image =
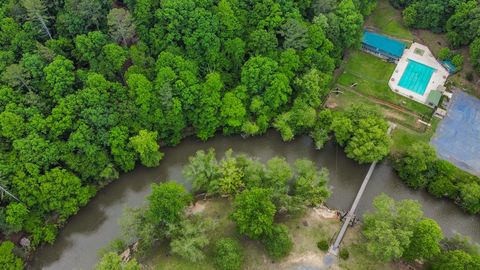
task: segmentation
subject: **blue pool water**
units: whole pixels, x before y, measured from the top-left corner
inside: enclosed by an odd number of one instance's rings
[[[420,95],[424,94],[431,78],[433,73],[435,72],[435,69],[428,66],[409,59],[409,63],[400,80],[398,85]]]

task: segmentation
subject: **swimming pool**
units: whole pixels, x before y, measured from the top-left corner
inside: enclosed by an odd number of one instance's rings
[[[413,60],[409,59],[409,63],[402,76],[400,80],[398,85],[420,95],[424,95],[424,94],[432,76],[435,71],[435,69],[423,64],[417,62]]]

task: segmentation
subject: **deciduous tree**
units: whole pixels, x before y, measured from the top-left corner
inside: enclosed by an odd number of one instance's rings
[[[215,243],[214,248],[214,254],[215,254],[213,259],[217,267],[222,270],[241,270],[244,260],[244,256],[242,248],[239,242],[233,239],[229,238],[221,238]]]
[[[276,211],[275,206],[272,202],[272,194],[270,190],[259,188],[253,188],[243,192],[236,196],[233,206],[235,211],[231,215],[232,220],[236,223],[238,231],[252,239],[259,239],[265,235],[271,234],[273,229],[273,218]]]
[[[172,240],[170,246],[173,253],[190,262],[197,263],[205,259],[205,254],[204,249],[210,242],[206,234],[210,230],[212,229],[212,224],[208,220],[186,219],[181,221],[178,225],[171,228]]]
[[[205,140],[213,136],[215,132],[220,125],[221,124],[220,119],[218,116],[221,104],[221,92],[224,86],[219,73],[212,73],[206,76],[206,81],[203,85],[199,96],[198,101],[197,107],[195,111],[197,116],[194,121],[193,124],[197,131],[197,135],[200,139]]]
[[[13,253],[14,245],[11,241],[5,241],[0,244],[0,265],[6,269],[7,270],[20,270],[24,269],[24,266],[22,260]]]
[[[391,143],[391,139],[387,133],[388,125],[383,119],[375,118],[367,118],[359,121],[356,127],[352,137],[345,149],[347,156],[361,163],[369,163],[383,159],[388,154]]]
[[[98,270],[140,270],[141,268],[140,264],[137,263],[136,259],[133,259],[127,262],[124,262],[120,256],[113,252],[107,252],[102,258],[100,262],[96,265],[95,269]]]
[[[72,61],[62,56],[57,56],[54,61],[44,68],[45,75],[45,79],[51,87],[50,94],[57,102],[63,97],[68,94],[73,92],[72,87],[75,81],[74,66]]]
[[[192,200],[191,194],[186,191],[184,187],[174,182],[165,182],[167,183],[156,184],[152,184],[152,193],[147,197],[148,203],[148,208],[146,214],[147,220],[156,226],[164,226],[176,224],[181,221],[185,209]]]
[[[46,7],[43,1],[44,0],[22,0],[21,3],[27,12],[28,20],[33,22],[37,22],[41,25],[40,26],[45,33],[48,37],[50,39],[52,39],[52,36],[48,27],[48,19],[49,19],[46,13]]]
[[[306,206],[318,206],[322,204],[330,196],[330,192],[327,185],[328,183],[328,171],[324,169],[317,171],[315,164],[309,160],[301,159],[303,160],[297,160],[295,163],[296,178],[294,186],[294,195],[302,200]]]
[[[113,8],[107,16],[108,25],[110,34],[112,38],[117,42],[123,44],[124,46],[128,45],[135,35],[135,26],[129,11],[125,9],[121,8]]]
[[[435,256],[441,252],[439,242],[443,237],[442,232],[438,224],[434,220],[430,219],[424,219],[416,224],[414,228],[413,233],[410,244],[402,256],[411,261],[420,260],[424,261],[429,259]]]
[[[159,151],[159,146],[156,141],[157,137],[157,132],[150,132],[146,130],[140,130],[138,135],[131,137],[129,141],[130,146],[139,154],[142,164],[148,167],[153,167],[158,166],[159,162],[163,158],[164,154]]]
[[[267,252],[268,256],[275,260],[278,260],[285,257],[289,254],[293,247],[293,243],[288,234],[288,228],[284,225],[275,225],[271,233],[266,235],[262,240]]]
[[[411,243],[414,229],[418,221],[422,218],[423,214],[419,203],[409,200],[405,200],[400,202],[396,202],[391,198],[384,194],[374,198],[373,205],[374,211],[364,215],[364,220],[363,233],[367,239],[367,251],[373,255],[377,260],[387,262],[402,257],[405,251]]]
[[[16,177],[13,182],[16,191],[21,201],[29,208],[37,208],[44,214],[58,213],[63,220],[78,211],[79,207],[86,204],[91,195],[90,191],[81,184],[81,180],[73,174],[64,169],[58,167],[47,171],[44,175],[39,175]]]
[[[404,156],[397,161],[395,167],[398,172],[401,179],[407,183],[410,187],[417,188],[422,188],[427,184],[427,180],[425,176],[425,172],[429,169],[429,167],[436,158],[436,154],[434,149],[427,144],[418,143],[413,145],[407,151]]]
[[[217,184],[211,181],[217,181],[219,176],[219,165],[216,159],[215,154],[215,150],[212,148],[206,152],[202,150],[198,150],[194,156],[189,157],[189,163],[183,169],[183,174],[186,179],[192,183],[192,188],[194,192],[217,192],[216,188]]]

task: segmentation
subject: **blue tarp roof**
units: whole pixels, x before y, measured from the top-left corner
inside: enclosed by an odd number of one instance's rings
[[[405,44],[401,42],[396,40],[376,33],[367,31],[364,31],[362,43],[363,43],[369,46],[374,47],[380,50],[399,58],[403,55],[403,52],[406,46]]]
[[[435,135],[431,141],[441,158],[450,161],[458,167],[480,177],[480,100],[461,91],[454,93],[447,115],[442,121],[436,131]]]

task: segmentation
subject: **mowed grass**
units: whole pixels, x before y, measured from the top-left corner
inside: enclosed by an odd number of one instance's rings
[[[352,105],[362,103],[374,107],[379,111],[383,113],[384,116],[387,120],[414,130],[417,128],[416,124],[417,118],[411,115],[397,110],[382,104],[378,104],[367,98],[359,95],[351,91],[345,91],[339,95],[332,95],[329,100],[330,102],[334,102],[338,110],[343,110],[352,106]]]
[[[352,84],[357,83],[355,90],[365,95],[383,100],[392,104],[400,106],[406,109],[421,115],[430,116],[432,113],[432,109],[424,105],[394,93],[388,86],[388,82],[395,69],[395,64],[386,62],[379,58],[359,50],[352,50],[349,55],[344,61],[343,66],[343,73],[338,77],[337,82],[340,85],[344,87],[350,87]]]
[[[381,33],[394,37],[410,41],[414,40],[414,36],[406,26],[404,26],[402,18],[400,11],[395,9],[389,4],[388,0],[379,0],[376,8],[366,21],[366,26],[372,27]]]
[[[434,134],[439,123],[440,123],[440,119],[433,117],[431,121],[431,126],[426,131],[422,133],[413,131],[409,129],[400,126],[395,129],[392,135],[393,143],[391,149],[391,153],[395,154],[400,153],[405,151],[413,144],[417,142],[422,142],[429,143],[429,142]]]
[[[424,142],[428,143],[434,134],[437,127],[440,121],[438,118],[433,117],[431,121],[431,127],[424,131],[417,130],[418,126],[416,124],[416,118],[408,114],[406,114],[392,108],[377,104],[366,98],[352,92],[346,91],[342,94],[338,95],[333,95],[329,98],[329,102],[334,102],[337,107],[336,110],[343,110],[355,104],[366,104],[376,108],[383,113],[384,117],[389,121],[396,123],[397,125],[393,132],[392,137],[393,142],[390,151],[393,154],[404,152],[415,142]]]

